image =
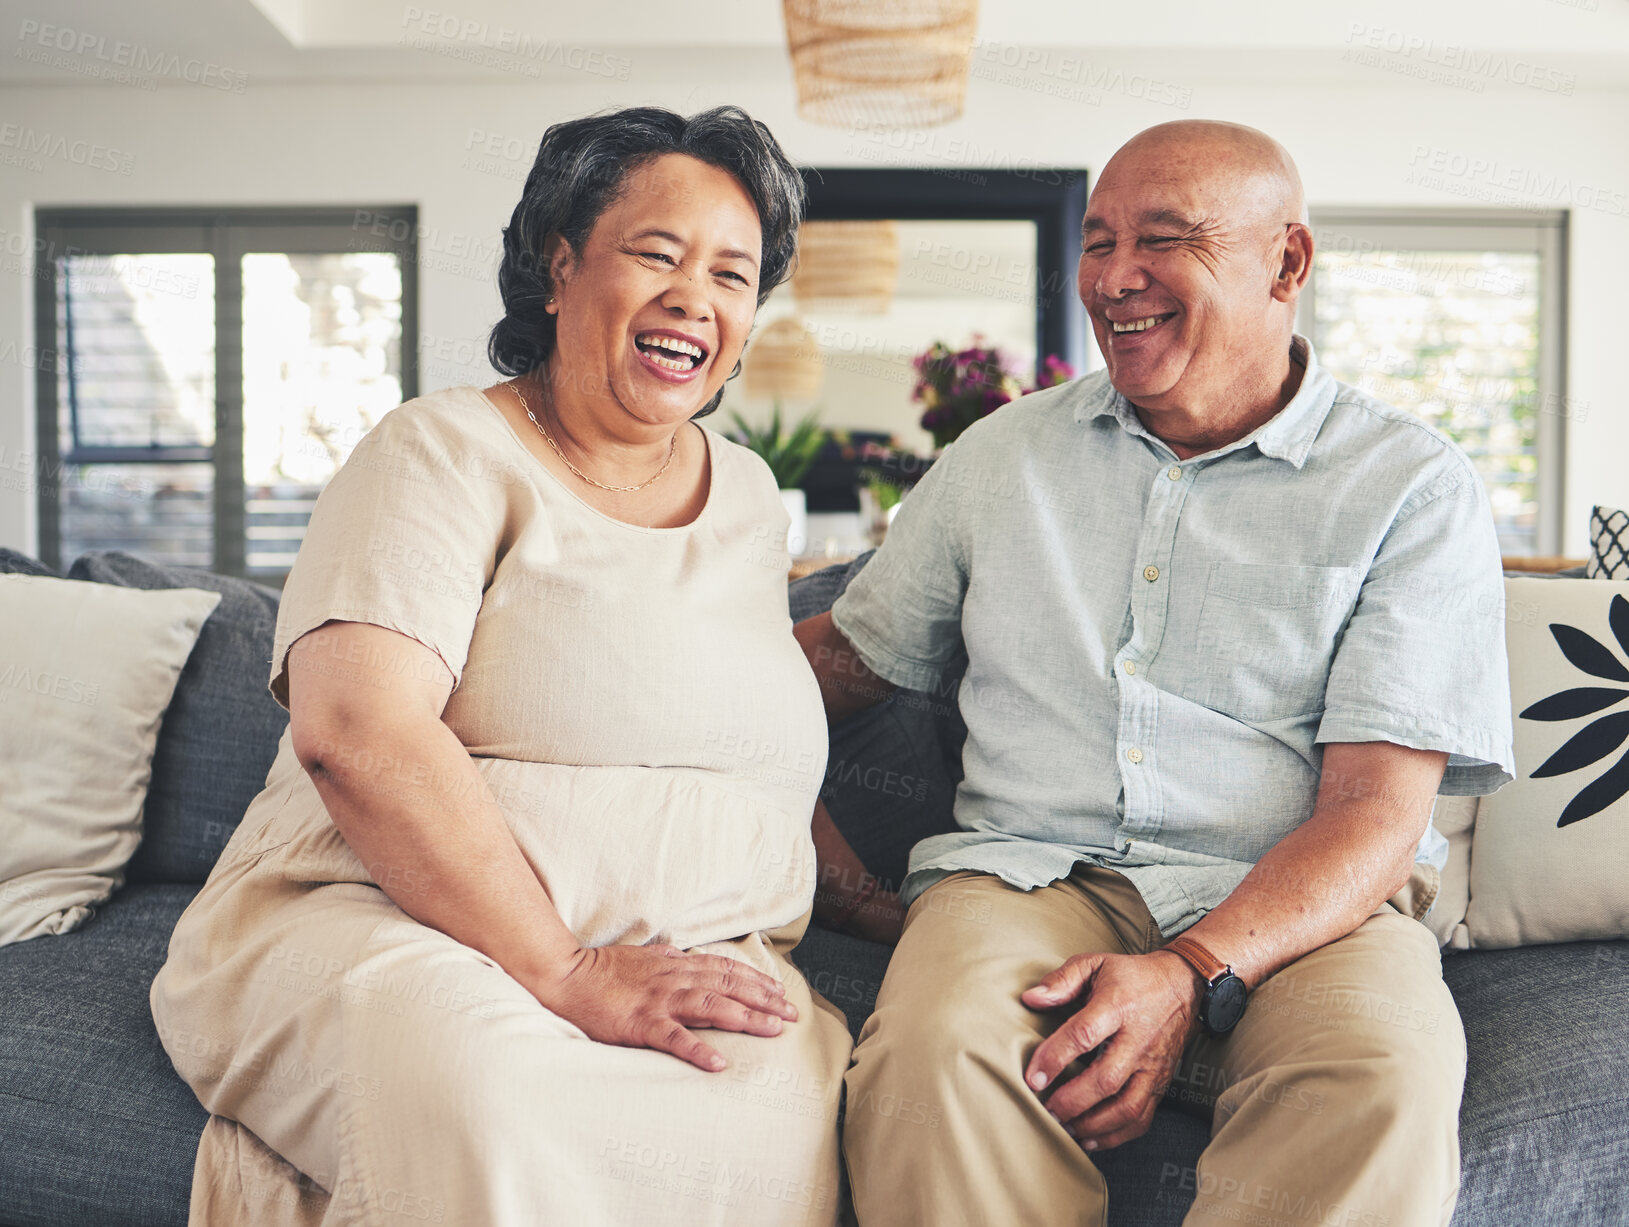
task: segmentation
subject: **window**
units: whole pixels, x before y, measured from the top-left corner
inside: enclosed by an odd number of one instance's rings
[[[40,551],[44,560],[61,566],[89,549],[124,549],[148,558],[278,581],[292,564],[317,495],[360,438],[392,407],[416,395],[416,215],[412,208],[41,210],[37,219],[42,275],[36,286],[37,333],[58,359],[39,379]]]
[[[1510,555],[1558,554],[1560,547],[1565,409],[1563,308],[1566,214],[1517,210],[1404,212],[1354,209],[1317,211],[1313,219],[1317,251],[1312,279],[1300,305],[1300,331],[1310,336],[1322,361],[1338,378],[1438,426],[1468,453],[1487,486],[1503,553]]]

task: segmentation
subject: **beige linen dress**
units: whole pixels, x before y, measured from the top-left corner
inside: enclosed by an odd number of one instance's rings
[[[488,1227],[622,1224],[831,1224],[837,1207],[836,1107],[851,1045],[840,1013],[813,993],[786,957],[807,924],[815,876],[810,814],[824,770],[828,735],[817,686],[791,633],[786,600],[786,514],[762,460],[709,430],[709,501],[690,526],[635,528],[591,509],[527,451],[501,412],[478,390],[464,386],[414,400],[385,415],[322,494],[284,593],[275,635],[271,692],[287,705],[286,651],[296,638],[332,619],[380,624],[434,649],[457,680],[444,712],[565,922],[584,944],[661,942],[733,956],[778,977],[801,1014],[774,1039],[705,1031],[731,1065],[711,1075],[662,1052],[602,1045],[544,1007],[488,957],[411,918],[391,901],[337,831],[285,735],[267,780],[204,887],[180,920],[150,998],[159,1033],[174,1064],[212,1114],[196,1156],[192,1224],[440,1223]],[[423,769],[382,757],[362,769],[421,786]],[[319,658],[343,676],[354,660]]]

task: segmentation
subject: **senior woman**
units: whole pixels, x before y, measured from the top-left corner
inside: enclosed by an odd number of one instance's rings
[[[279,610],[270,687],[291,718],[266,785],[176,931],[150,999],[169,1056],[212,1114],[196,1157],[192,1224],[440,1222],[485,1227],[549,1224],[831,1224],[836,1213],[836,1102],[851,1046],[840,1014],[814,994],[786,958],[808,921],[815,875],[810,823],[828,746],[821,696],[791,632],[786,596],[785,514],[767,465],[692,419],[717,405],[761,302],[789,273],[803,201],[801,181],[767,130],[733,107],[691,116],[643,107],[550,127],[505,234],[499,283],[505,311],[489,350],[508,383],[432,393],[391,411],[321,495]]]

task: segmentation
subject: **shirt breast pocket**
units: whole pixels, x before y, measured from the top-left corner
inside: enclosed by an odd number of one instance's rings
[[[1363,576],[1359,567],[1343,567],[1217,562],[1211,564],[1200,613],[1198,635],[1199,702],[1215,710],[1247,721],[1271,721],[1321,712],[1337,639],[1352,609]]]

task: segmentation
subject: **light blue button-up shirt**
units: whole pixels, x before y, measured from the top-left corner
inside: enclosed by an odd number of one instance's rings
[[[1514,777],[1500,554],[1487,497],[1472,463],[1452,442],[1417,419],[1332,378],[1298,336],[1291,355],[1305,369],[1296,395],[1278,415],[1242,441],[1184,461],[1149,432],[1102,372],[1019,399],[974,426],[948,448],[902,505],[884,544],[832,608],[833,620],[871,669],[902,687],[931,691],[966,652],[957,700],[968,730],[953,831],[918,843],[903,891],[907,902],[951,870],[984,870],[1026,890],[1059,879],[1082,860],[1124,872],[1169,937],[1221,902],[1270,848],[1313,813],[1324,743],[1378,741],[1449,752],[1443,794],[1490,793]],[[1441,863],[1446,844],[1428,829],[1419,857]]]

